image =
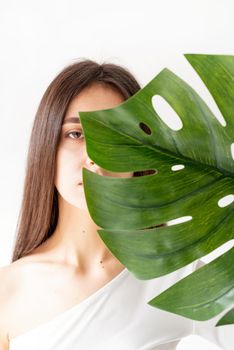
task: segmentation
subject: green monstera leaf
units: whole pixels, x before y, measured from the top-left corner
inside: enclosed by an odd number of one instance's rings
[[[83,168],[84,189],[88,208],[91,216],[97,225],[101,227],[98,233],[111,252],[139,279],[150,279],[161,276],[176,270],[211,252],[218,247],[234,238],[234,163],[232,152],[234,137],[234,56],[186,54],[186,58],[202,79],[216,102],[226,122],[225,127],[221,124],[198,94],[184,81],[168,69],[164,69],[149,83],[126,101],[112,109],[90,112],[79,112],[89,157],[102,168],[112,172],[133,172],[147,170],[153,170],[150,175],[127,178],[101,176]],[[150,305],[196,320],[206,320],[223,311],[234,302],[234,249],[232,248],[221,256],[191,274],[151,300]],[[157,112],[153,101],[157,95],[164,99],[177,114],[180,126],[175,130],[166,123]],[[180,218],[181,222],[176,224],[169,224]],[[227,204],[219,205],[225,198]],[[164,222],[168,225],[157,227]]]
[[[216,325],[217,326],[230,324],[234,324],[234,308],[233,308],[227,312],[218,322]]]

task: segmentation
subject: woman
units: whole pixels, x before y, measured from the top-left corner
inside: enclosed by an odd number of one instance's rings
[[[196,330],[199,335],[205,330],[205,336],[224,346],[224,339],[219,342],[216,338],[220,331],[214,328],[214,323],[207,322],[205,328],[185,318],[148,306],[147,302],[160,292],[195,269],[194,263],[161,278],[146,281],[136,279],[111,253],[100,238],[97,232],[98,227],[89,214],[86,204],[82,180],[82,168],[85,167],[103,176],[126,177],[147,175],[152,172],[113,173],[99,167],[88,157],[84,138],[78,116],[78,112],[113,108],[120,104],[138,91],[140,87],[136,80],[130,72],[122,67],[112,64],[99,64],[90,60],[84,60],[68,66],[51,82],[42,99],[35,118],[30,141],[23,198],[16,240],[11,264],[2,268],[0,274],[5,287],[0,289],[1,311],[0,329],[1,349],[24,350],[106,349],[142,350],[151,349],[175,349],[180,339]]]

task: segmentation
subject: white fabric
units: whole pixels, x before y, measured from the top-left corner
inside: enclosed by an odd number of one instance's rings
[[[196,269],[198,265],[194,262],[165,276],[149,280],[139,280],[132,273],[125,269],[108,283],[88,298],[57,316],[51,320],[21,334],[10,341],[10,350],[111,350],[174,350],[182,337],[192,334],[200,335],[224,349],[234,350],[233,325],[214,327],[217,321],[225,312],[207,321],[197,322],[178,315],[160,310],[147,304],[152,299],[170,286]]]

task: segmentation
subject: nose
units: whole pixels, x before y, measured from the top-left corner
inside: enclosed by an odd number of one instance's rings
[[[89,158],[87,154],[86,162],[85,163],[85,167],[94,172],[97,172],[98,168],[98,167],[94,162],[94,161]]]

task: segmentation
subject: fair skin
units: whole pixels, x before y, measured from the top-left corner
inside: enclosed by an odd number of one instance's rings
[[[113,108],[124,101],[123,96],[116,90],[102,84],[94,83],[81,91],[81,93],[72,100],[65,116],[61,134],[60,142],[57,153],[55,184],[59,194],[59,218],[57,226],[54,233],[44,244],[43,249],[53,254],[54,259],[62,262],[67,265],[72,266],[78,271],[83,274],[95,274],[102,269],[108,261],[115,259],[102,240],[97,232],[100,227],[94,222],[89,213],[86,202],[83,184],[77,184],[83,182],[82,175],[82,167],[103,176],[124,177],[133,177],[133,172],[121,173],[114,173],[101,168],[92,161],[87,154],[85,140],[83,136],[81,123],[77,124],[75,123],[67,122],[70,118],[77,117],[78,111],[92,111]],[[70,135],[65,135],[70,132]]]
[[[62,128],[57,152],[56,163],[55,185],[58,191],[59,218],[58,223],[53,235],[30,253],[11,264],[0,269],[0,281],[5,282],[0,284],[0,349],[8,349],[9,339],[19,336],[23,333],[47,322],[85,300],[108,283],[124,269],[124,265],[116,258],[112,254],[101,239],[97,231],[100,227],[91,219],[86,203],[84,189],[79,183],[83,182],[82,175],[82,168],[84,167],[102,176],[123,177],[132,177],[134,173],[114,173],[106,170],[93,163],[87,154],[85,140],[81,138],[82,126],[76,123],[65,123]],[[114,108],[125,100],[120,93],[109,86],[98,83],[94,83],[82,90],[82,92],[71,101],[65,115],[64,122],[73,117],[78,117],[78,112]]]

